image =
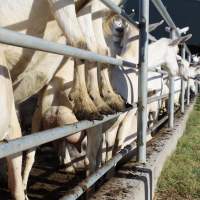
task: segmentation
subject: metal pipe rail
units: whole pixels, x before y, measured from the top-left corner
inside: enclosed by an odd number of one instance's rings
[[[169,95],[170,94],[165,94],[163,95],[157,96],[148,98],[148,104],[155,102],[155,101],[163,99],[163,98],[167,98]]]
[[[0,144],[0,159],[22,151],[24,151],[31,148],[39,146],[46,143],[51,142],[58,139],[72,135],[80,131],[97,126],[98,125],[116,118],[120,116],[122,112],[120,112],[113,115],[104,116],[103,120],[99,121],[98,120],[90,121],[85,120],[72,124],[61,127],[51,129],[34,133],[22,137],[17,139],[11,140],[2,144]],[[169,96],[169,94],[153,97],[148,98],[147,102],[149,104],[155,101],[160,100]],[[123,113],[128,111],[134,108],[137,108],[137,103],[134,103],[130,108],[124,111]],[[182,90],[176,90],[174,93],[180,92]]]
[[[104,175],[111,169],[117,165],[117,163],[131,151],[136,147],[135,143],[133,144],[128,146],[123,149],[118,153],[102,167],[99,169],[93,174],[84,180],[79,184],[72,189],[69,194],[67,194],[61,198],[59,199],[62,200],[75,200],[78,198],[85,192],[99,179]]]
[[[105,122],[109,121],[118,117],[123,113],[137,107],[137,104],[133,104],[133,107],[130,108],[123,112],[120,112],[113,115],[104,116],[103,120],[99,121],[98,120],[90,121],[85,120],[72,124],[61,127],[51,129],[39,132],[24,136],[20,138],[8,141],[8,142],[1,144],[0,145],[0,158],[6,157],[10,155],[15,154],[34,147],[65,137],[72,135],[80,131],[90,128],[94,127]]]
[[[134,143],[128,146],[123,149],[118,153],[102,167],[95,172],[95,173],[91,175],[76,186],[67,194],[63,196],[60,200],[75,200],[78,198],[85,192],[93,185],[94,185],[96,181],[97,181],[111,169],[116,166],[121,159],[130,153],[130,152],[135,150],[136,146],[136,144]],[[148,134],[149,134],[154,131],[168,120],[168,116],[165,116],[155,124],[155,126],[147,130]]]
[[[149,97],[147,103],[149,104],[154,102],[158,100],[162,100],[161,99],[169,97],[169,94],[165,94],[163,95],[151,97]],[[181,92],[181,89],[174,91],[174,95],[175,94],[179,92]]]
[[[98,125],[116,118],[120,116],[122,113],[120,112],[113,115],[104,116],[103,120],[99,121],[98,120],[90,121],[85,120],[72,124],[61,127],[51,129],[43,131],[30,134],[17,139],[11,140],[5,143],[1,144],[0,145],[0,159],[7,156],[26,150],[31,148],[36,147],[49,142],[65,137],[72,135],[80,131],[97,126]],[[164,98],[167,98],[169,94],[164,94],[166,95],[157,96],[148,98],[147,102],[149,104],[155,101],[160,100]],[[123,112],[125,112],[137,107],[137,103],[134,103],[131,108]],[[181,92],[178,90],[173,93]]]
[[[21,33],[15,32],[4,28],[0,28],[0,43],[22,47],[37,50],[48,52],[52,53],[66,56],[70,56],[82,59],[103,63],[107,63],[112,65],[121,66],[125,66],[135,68],[137,67],[137,65],[133,63],[124,60],[118,59],[112,57],[100,55],[93,52],[88,51],[62,44],[60,44],[32,36]]]

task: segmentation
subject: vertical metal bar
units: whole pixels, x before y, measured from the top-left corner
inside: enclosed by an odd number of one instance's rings
[[[198,83],[195,79],[195,95],[199,94],[198,93]]]
[[[190,80],[188,78],[187,85],[187,105],[191,104],[190,103],[190,88],[189,84]],[[191,57],[192,56],[188,55],[188,62],[191,63]]]
[[[174,77],[169,76],[169,94],[168,109],[169,120],[168,124],[169,128],[173,128],[174,126]],[[169,36],[173,39],[176,38],[176,33],[174,29],[171,30],[171,35]]]
[[[191,104],[190,103],[190,89],[189,82],[190,80],[188,78],[187,85],[187,105]]]
[[[185,109],[184,105],[185,103],[185,97],[184,99],[185,95],[185,82],[182,77],[181,82],[181,113],[184,113]]]
[[[183,78],[181,78],[181,113],[184,113],[185,107],[184,109],[185,99],[185,82]],[[181,55],[184,60],[186,56],[186,52],[184,47],[182,47],[181,51]]]
[[[171,77],[170,75],[169,80],[169,95],[168,108],[169,122],[168,121],[169,125],[168,123],[169,128],[173,128],[174,126],[174,77]]]
[[[146,142],[147,122],[147,83],[148,53],[148,37],[149,17],[149,0],[140,0],[139,3],[139,14],[140,34],[139,55],[139,68],[138,89],[138,127],[137,134],[138,132],[137,143],[137,161],[141,163],[146,163]]]

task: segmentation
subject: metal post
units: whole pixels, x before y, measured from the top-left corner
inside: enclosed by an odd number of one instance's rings
[[[187,105],[191,104],[190,103],[190,89],[189,82],[190,80],[188,78],[187,85]]]
[[[168,108],[169,122],[168,126],[170,127],[168,128],[173,128],[174,126],[174,77],[171,77],[170,75],[169,80],[169,95]]]
[[[168,123],[169,128],[173,128],[174,126],[174,77],[170,76],[169,77],[169,95],[168,108],[169,122],[168,121],[169,125]],[[176,38],[176,33],[174,29],[172,30],[171,31],[170,36],[172,39]]]
[[[137,141],[137,161],[141,163],[146,163],[146,142],[147,122],[147,84],[148,52],[148,36],[149,16],[149,0],[140,0],[139,6],[140,6],[139,16],[140,30],[140,34],[139,55],[139,68],[138,89],[138,127],[137,134],[138,132]]]
[[[183,78],[181,78],[181,113],[184,113],[185,107],[184,109],[185,99],[185,82]],[[182,51],[181,54],[183,59],[185,59],[186,55],[185,49],[183,46],[181,50]]]
[[[187,85],[187,105],[191,104],[190,103],[190,88],[189,84],[190,80],[188,78]],[[191,57],[192,56],[188,55],[188,62],[191,63]]]
[[[199,94],[198,93],[198,83],[195,79],[195,95]]]

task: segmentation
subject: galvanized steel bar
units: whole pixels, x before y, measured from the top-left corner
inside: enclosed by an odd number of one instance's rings
[[[104,116],[103,120],[99,121],[96,120],[92,121],[82,121],[72,124],[61,127],[51,129],[31,134],[17,139],[11,140],[5,143],[1,144],[0,145],[0,158],[6,157],[13,154],[32,148],[52,141],[65,137],[72,135],[78,132],[98,125],[108,121],[116,118],[122,114],[122,112],[120,112],[113,115]],[[137,107],[137,104],[133,104],[133,108]],[[131,108],[126,111],[133,109]]]
[[[75,200],[78,198],[85,192],[99,179],[111,169],[116,166],[117,163],[124,157],[133,149],[135,148],[135,144],[134,146],[128,146],[123,149],[118,153],[110,160],[101,168],[99,169],[93,174],[87,178],[71,190],[70,189],[70,193],[62,197],[60,200]]]
[[[185,82],[182,77],[181,82],[181,113],[184,113],[185,111]]]
[[[150,134],[163,124],[167,121],[169,117],[167,116],[164,117],[156,123],[153,127],[148,130],[148,134]]]
[[[188,78],[187,83],[187,105],[191,104],[190,103],[190,89],[189,82],[190,80]]]
[[[136,65],[127,61],[119,59],[116,59],[112,57],[107,56],[103,56],[92,52],[69,46],[68,45],[60,44],[42,39],[35,37],[16,32],[3,28],[0,28],[0,42],[6,44],[37,50],[53,53],[68,56],[70,56],[82,59],[86,59],[91,61],[95,61],[103,63],[107,63],[113,65],[121,66],[136,67]]]
[[[181,78],[181,113],[184,113],[185,109],[184,107],[185,103],[185,82],[183,78]],[[182,59],[185,59],[186,55],[185,49],[186,48],[182,47],[181,52]]]
[[[190,80],[188,78],[187,83],[187,96],[186,94],[187,98],[186,96],[187,100],[186,104],[189,105],[190,103],[190,89],[189,84]],[[188,61],[191,65],[191,55],[188,55]]]
[[[168,107],[169,123],[169,128],[173,128],[174,126],[174,77],[169,77],[169,98],[168,105],[169,103]]]
[[[147,88],[148,58],[148,43],[149,11],[149,0],[140,0],[139,3],[140,8],[139,11],[140,34],[139,51],[139,66],[138,87],[138,124],[137,135],[138,133],[137,140],[137,158],[138,162],[142,163],[146,163],[146,143],[147,123]]]
[[[155,67],[152,67],[147,69],[149,70],[147,71],[152,72],[157,72],[164,75],[168,75],[168,72],[164,70],[159,69]]]
[[[169,77],[169,94],[168,109],[168,113],[169,119],[168,124],[169,128],[173,128],[174,126],[174,97],[175,91],[174,93],[175,87],[175,79],[176,81],[175,77],[171,77],[173,76]],[[176,34],[175,29],[172,29],[170,33],[170,37],[173,39],[175,39],[176,38]]]
[[[165,94],[163,95],[151,97],[148,98],[147,103],[149,104],[162,99],[165,98],[169,97],[169,94]],[[181,92],[181,90],[177,90],[173,92],[175,93],[173,94],[179,93],[177,92]]]
[[[167,94],[162,95],[153,97],[149,97],[148,100],[148,104],[149,104],[158,100],[160,100],[164,98],[166,98],[170,95]]]
[[[199,94],[198,93],[198,82],[199,81],[195,80],[195,95]]]

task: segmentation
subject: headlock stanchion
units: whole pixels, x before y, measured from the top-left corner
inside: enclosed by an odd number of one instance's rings
[[[146,163],[146,144],[147,122],[147,77],[148,69],[147,71],[148,65],[148,38],[149,16],[149,0],[140,0],[139,5],[139,21],[140,27],[139,58],[139,67],[138,88],[138,116],[137,137],[137,161],[141,163]]]
[[[58,139],[72,135],[80,131],[97,126],[98,125],[109,121],[118,117],[123,113],[120,112],[115,114],[106,116],[101,121],[97,120],[91,121],[84,120],[79,122],[63,126],[64,127],[59,127],[39,132],[33,133],[29,135],[24,136],[20,138],[14,139],[2,144],[0,144],[0,158],[6,157],[31,148],[50,142],[51,142]],[[136,108],[138,104],[134,104],[132,108]],[[130,110],[131,109],[127,109],[125,112]]]
[[[169,76],[169,94],[168,109],[169,120],[168,123],[169,128],[173,128],[174,126],[174,97],[175,91],[174,93],[175,87],[174,88],[175,82],[175,77],[171,76]],[[177,38],[176,37],[176,34],[175,29],[172,29],[170,33],[170,37],[173,39]]]
[[[68,56],[104,63],[110,64],[114,66],[126,66],[134,68],[137,68],[138,72],[138,104],[134,103],[131,108],[124,111],[125,112],[129,111],[130,109],[138,107],[137,153],[137,161],[140,163],[146,163],[146,136],[147,132],[153,131],[168,119],[169,127],[173,129],[174,123],[174,94],[180,90],[175,91],[174,82],[176,78],[171,76],[166,71],[158,69],[157,70],[155,65],[154,68],[148,69],[148,41],[151,36],[148,32],[149,30],[149,0],[139,0],[140,9],[139,16],[139,24],[134,21],[124,10],[109,0],[99,0],[104,4],[131,24],[132,24],[138,27],[140,32],[139,49],[139,69],[136,64],[123,60],[107,56],[103,56],[92,52],[62,44],[60,44],[20,33],[8,30],[0,27],[0,42],[6,44],[37,50]],[[105,115],[103,121],[82,121],[72,124],[35,133],[13,140],[11,140],[6,143],[0,144],[0,158],[6,157],[31,148],[71,135],[83,130],[102,124],[118,117],[123,113],[121,112],[106,116]],[[147,104],[166,98],[168,95],[164,94],[159,96],[154,96],[150,98],[147,98],[147,79],[148,71],[154,71],[163,74],[169,78],[169,95],[168,116],[166,116],[157,123],[154,127],[147,131]],[[116,165],[120,159],[127,155],[132,148],[126,147],[118,153],[101,168],[79,185],[74,188],[68,196],[64,196],[61,200],[70,199],[76,199],[80,196],[101,177],[110,169]],[[180,35],[179,31],[167,11],[161,0],[151,0],[161,15],[172,30],[172,39]],[[184,112],[184,83],[182,79],[181,89],[181,111]],[[184,44],[184,53],[182,50],[182,56],[185,60],[185,50],[189,56],[189,63],[191,58],[191,54],[187,46]],[[189,87],[189,79],[186,86],[188,86],[187,93],[187,105],[189,105],[190,88]],[[195,82],[197,87],[199,83]]]

